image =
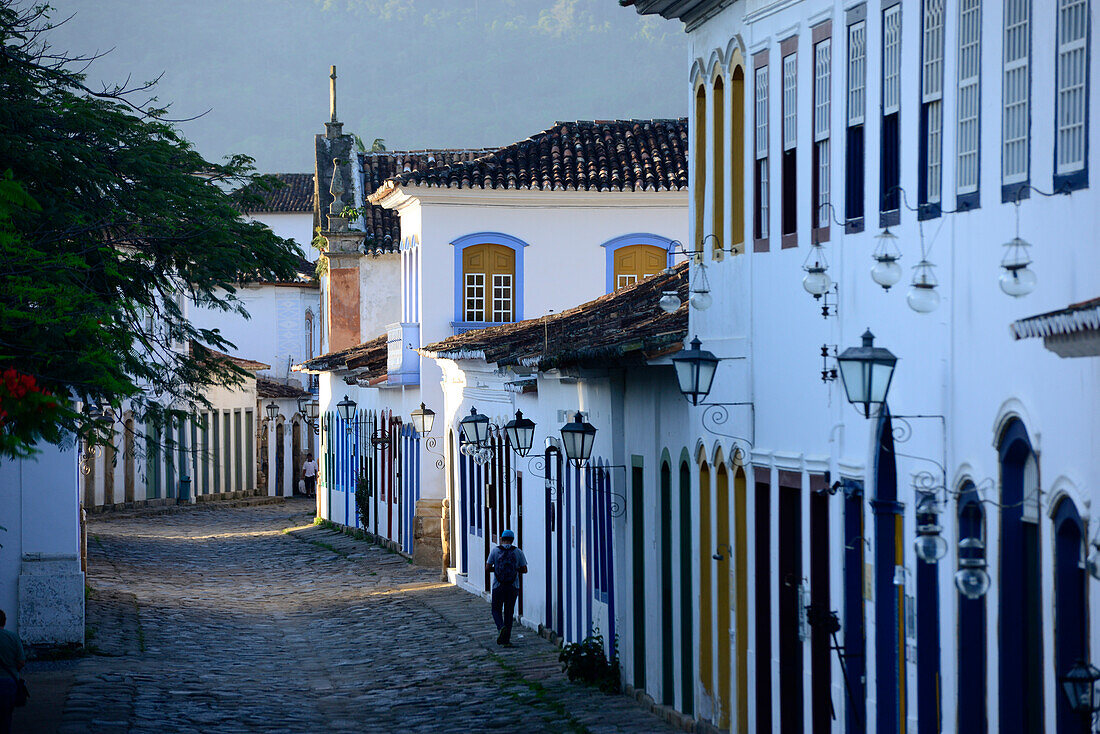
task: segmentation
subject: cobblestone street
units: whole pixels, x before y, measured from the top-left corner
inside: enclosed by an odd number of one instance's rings
[[[164,515],[94,519],[89,526],[89,576],[88,625],[95,653],[70,663],[31,663],[31,682],[60,666],[70,681],[58,732],[255,732],[470,731],[519,729],[528,731],[653,732],[674,730],[625,696],[611,696],[568,682],[560,671],[556,646],[517,626],[513,648],[498,648],[487,602],[438,581],[438,573],[410,565],[402,556],[312,524],[312,503],[294,499],[285,504],[183,511]]]

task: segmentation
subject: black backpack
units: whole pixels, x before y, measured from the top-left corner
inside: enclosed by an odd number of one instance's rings
[[[497,581],[501,584],[513,584],[518,576],[518,561],[515,547],[506,548],[500,545],[498,555],[494,567],[494,571]]]

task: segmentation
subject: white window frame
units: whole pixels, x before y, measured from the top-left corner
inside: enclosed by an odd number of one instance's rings
[[[830,201],[830,144],[831,82],[831,37],[823,39],[814,45],[814,98],[813,133],[818,165],[814,174],[817,178],[817,198],[812,225],[818,228],[828,227],[830,220],[828,205]]]
[[[783,102],[783,116],[782,135],[783,150],[787,151],[796,148],[797,142],[797,52],[792,52],[782,58]]]
[[[1059,0],[1056,19],[1057,49],[1056,80],[1056,148],[1055,175],[1071,174],[1084,170],[1086,163],[1088,113],[1087,102],[1089,11],[1089,0]],[[1072,16],[1076,11],[1080,12],[1078,23],[1072,23]],[[1067,31],[1080,34],[1067,36]]]
[[[864,124],[866,112],[866,21],[860,20],[848,26],[848,67],[847,90],[847,123],[849,127]]]
[[[882,74],[883,106],[883,114],[888,115],[900,112],[900,74],[901,52],[901,7],[899,3],[883,11],[883,70]]]
[[[758,240],[767,240],[769,236],[770,198],[770,184],[768,151],[769,139],[769,66],[765,64],[755,69],[754,78],[755,118],[755,157],[759,167],[760,196],[757,203],[760,229]]]
[[[923,173],[925,189],[925,200],[920,203],[940,204],[942,193],[943,88],[945,0],[924,0],[922,14],[921,83],[921,98],[925,123],[925,138],[923,142],[925,154],[925,169]]]
[[[956,136],[956,193],[962,195],[978,192],[980,176],[980,108],[981,104],[980,83],[981,55],[981,0],[959,0],[958,47],[957,65],[958,69],[957,127]]]
[[[1031,0],[1004,0],[1003,56],[1002,141],[1002,185],[1008,185],[1027,182],[1030,178],[1030,100]]]
[[[468,322],[485,322],[485,273],[466,273],[464,280],[464,320]],[[474,317],[480,313],[480,318]]]
[[[492,276],[492,300],[492,322],[497,323],[513,322],[514,284],[514,279],[511,273],[499,273]]]

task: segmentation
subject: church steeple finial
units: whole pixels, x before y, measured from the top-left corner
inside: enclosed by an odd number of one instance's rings
[[[336,81],[337,77],[336,70],[336,66],[333,64],[330,68],[330,73],[329,77],[330,81],[330,122],[334,123],[338,122],[337,116],[336,99]]]

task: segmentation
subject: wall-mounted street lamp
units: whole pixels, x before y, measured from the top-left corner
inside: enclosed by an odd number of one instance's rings
[[[303,395],[298,398],[297,403],[298,411],[302,414],[307,425],[312,429],[315,434],[319,433],[319,423],[318,419],[319,413],[319,402],[310,395]]]
[[[520,457],[527,457],[532,447],[536,424],[531,420],[524,417],[521,411],[517,410],[514,419],[507,423],[504,428],[509,444]]]
[[[1096,686],[1100,678],[1100,670],[1084,660],[1079,660],[1060,679],[1065,694],[1069,700],[1071,710],[1083,717],[1093,717],[1100,709],[1100,689]]]
[[[901,257],[897,242],[898,238],[888,228],[884,228],[882,232],[876,237],[877,243],[873,257],[875,264],[872,268],[871,273],[872,279],[886,291],[898,283],[902,275],[902,271],[898,261]]]
[[[278,418],[280,414],[280,410],[278,406],[273,399],[265,408],[266,414],[269,420],[274,421]]]
[[[862,334],[862,347],[850,347],[837,358],[840,375],[845,388],[848,401],[855,405],[862,405],[865,417],[869,418],[872,405],[885,403],[897,359],[888,349],[873,346],[874,335],[868,329]]]
[[[803,264],[803,269],[806,273],[803,279],[803,288],[816,299],[820,299],[829,291],[833,284],[827,272],[828,264],[823,247],[815,236],[809,252]]]
[[[709,351],[701,349],[701,342],[697,336],[692,340],[690,349],[684,350],[678,355],[672,359],[681,393],[696,406],[707,397],[710,391],[719,361],[717,357]]]
[[[345,423],[346,429],[348,433],[352,433],[352,421],[354,416],[357,403],[346,395],[343,399],[337,403],[337,411],[339,416]]]
[[[934,492],[921,492],[916,507],[917,526],[914,544],[915,553],[919,559],[927,563],[936,563],[947,554],[947,543],[940,533],[942,529],[938,522],[941,511],[941,507]]]
[[[961,540],[958,545],[959,567],[955,575],[955,585],[961,594],[971,600],[975,600],[985,595],[990,587],[990,578],[987,569],[984,542],[978,537],[968,537]]]
[[[594,439],[597,429],[591,424],[585,421],[581,413],[577,411],[573,421],[562,426],[561,431],[563,445],[567,459],[577,468],[581,468],[590,458],[594,444]]]
[[[434,426],[435,412],[429,408],[422,402],[419,407],[411,412],[410,417],[414,428],[419,435],[426,436],[431,433]]]
[[[489,442],[489,432],[490,422],[488,417],[477,412],[476,407],[471,407],[471,412],[459,422],[461,438],[466,445],[479,449],[487,447]]]

